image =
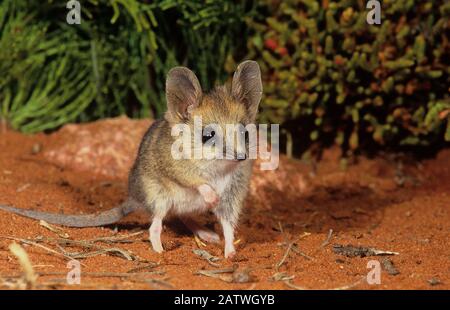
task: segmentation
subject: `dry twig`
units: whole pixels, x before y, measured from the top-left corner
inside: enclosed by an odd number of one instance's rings
[[[17,243],[13,242],[9,247],[9,249],[14,256],[16,256],[23,271],[23,274],[21,278],[24,282],[24,288],[28,288],[32,289],[36,286],[37,276],[35,273],[26,251]],[[21,286],[19,283],[19,287]]]
[[[26,239],[18,238],[7,236],[1,236],[1,238],[3,238],[13,240],[26,244],[35,246],[45,250],[50,253],[60,256],[61,256],[67,259],[72,260],[72,257],[56,251],[52,249],[42,245],[34,241]]]
[[[363,277],[362,278],[355,282],[351,284],[333,288],[327,289],[328,290],[347,290],[355,287],[363,282],[363,281],[367,278]],[[311,290],[309,289],[304,287],[298,286],[290,282],[292,281],[288,280],[283,282],[289,287],[298,290]]]
[[[326,239],[321,245],[320,248],[323,248],[329,244],[333,233],[333,231],[334,230],[330,229]]]
[[[64,232],[61,228],[55,227],[51,225],[45,221],[44,220],[40,220],[39,224],[50,231],[55,233],[56,234],[60,237],[64,238],[68,238],[70,237],[68,233]]]

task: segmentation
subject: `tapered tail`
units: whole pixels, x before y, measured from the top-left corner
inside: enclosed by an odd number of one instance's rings
[[[137,204],[129,199],[117,207],[97,214],[79,215],[71,215],[57,214],[23,209],[10,206],[6,206],[0,205],[0,210],[6,211],[21,215],[26,217],[45,221],[52,224],[56,224],[71,227],[90,227],[101,226],[115,223],[130,213],[137,209]]]

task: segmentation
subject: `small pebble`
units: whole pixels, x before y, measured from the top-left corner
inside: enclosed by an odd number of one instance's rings
[[[441,282],[438,278],[433,277],[433,279],[432,277],[429,281],[428,279],[428,283],[432,286],[438,285],[442,283]]]
[[[32,147],[31,153],[34,155],[40,153],[42,150],[42,145],[39,143],[35,143]]]

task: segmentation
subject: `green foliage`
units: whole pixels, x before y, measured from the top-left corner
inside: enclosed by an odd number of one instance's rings
[[[165,109],[164,85],[166,72],[172,67],[180,64],[190,66],[198,75],[204,86],[209,87],[225,79],[225,63],[233,63],[233,55],[240,56],[236,51],[241,45],[235,39],[238,34],[244,39],[246,33],[244,16],[251,14],[252,7],[243,2],[199,1],[164,0],[151,2],[134,0],[99,0],[81,1],[82,15],[81,25],[67,25],[66,20],[66,1],[48,1],[4,0],[0,4],[0,116],[14,128],[27,132],[35,132],[54,128],[71,121],[85,121],[127,113],[133,117],[161,116]]]
[[[235,59],[242,58],[245,54],[245,46],[249,31],[246,25],[245,21],[252,18],[255,13],[255,5],[249,1],[227,1],[215,0],[201,1],[167,0],[160,4],[161,10],[157,16],[158,26],[155,30],[159,47],[152,65],[155,78],[152,102],[161,102],[165,108],[164,85],[166,72],[174,66],[180,64],[188,67],[196,73],[204,90],[212,89],[217,83],[223,83],[237,65]]]
[[[367,25],[366,20],[366,1],[349,0],[345,1],[334,1],[291,0],[287,1],[264,1],[259,8],[262,13],[259,18],[248,22],[255,33],[249,41],[249,57],[258,59],[263,71],[265,91],[265,97],[262,102],[261,121],[283,124],[289,136],[297,137],[297,152],[313,144],[339,143],[349,155],[359,148],[381,145],[392,146],[403,145],[430,146],[450,140],[450,80],[449,75],[450,45],[448,40],[450,5],[447,1],[382,1],[382,25]]]
[[[382,25],[367,25],[366,1],[358,0],[287,0],[244,1],[198,0],[86,0],[82,1],[82,25],[66,24],[67,1],[48,1],[4,0],[0,2],[0,122],[3,118],[14,128],[27,132],[50,130],[71,121],[86,121],[123,114],[135,117],[160,117],[165,109],[164,85],[166,72],[175,65],[188,66],[196,72],[204,88],[209,90],[218,82],[222,83],[234,70],[238,61],[248,57],[257,60],[262,67],[265,93],[261,106],[260,122],[281,123],[287,152],[300,153],[313,145],[321,146],[337,142],[350,155],[357,150],[381,146],[412,146],[431,147],[450,140],[450,57],[449,28],[450,4],[446,1],[382,0]]]

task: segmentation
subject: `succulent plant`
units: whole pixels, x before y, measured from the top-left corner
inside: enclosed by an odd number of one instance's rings
[[[383,1],[381,8],[381,25],[369,25],[366,21],[367,12],[366,1],[331,1],[290,0],[286,1],[265,1],[259,6],[262,13],[258,19],[250,20],[249,25],[254,31],[248,45],[249,57],[259,59],[263,73],[266,97],[262,100],[261,121],[280,123],[288,134],[293,137],[294,149],[302,151],[314,144],[322,145],[334,142],[341,144],[346,154],[352,154],[357,150],[375,146],[393,147],[401,145],[424,146],[433,146],[450,140],[450,79],[449,75],[450,45],[448,37],[450,25],[450,3],[446,1]]]

